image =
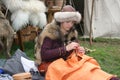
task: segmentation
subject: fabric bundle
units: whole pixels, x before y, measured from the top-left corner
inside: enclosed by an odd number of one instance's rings
[[[75,52],[72,53],[72,54],[66,61],[62,59],[62,58],[55,61],[49,65],[48,70],[46,74],[46,80],[54,80],[52,79],[57,80],[109,80],[113,77],[116,76],[111,74],[110,74],[102,70],[96,60],[91,57],[90,57],[86,55],[79,55],[79,53],[77,53],[77,57]]]

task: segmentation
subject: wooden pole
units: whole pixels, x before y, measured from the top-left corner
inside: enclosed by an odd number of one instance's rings
[[[94,0],[92,0],[92,9],[91,7],[92,11],[91,9],[91,14],[90,27],[90,31],[89,35],[90,41],[90,45],[92,45],[92,32],[93,34],[92,28],[92,24],[93,14],[94,4]]]
[[[20,47],[21,50],[24,51],[24,47],[22,38],[21,31],[20,29],[17,33],[18,37],[18,39]]]

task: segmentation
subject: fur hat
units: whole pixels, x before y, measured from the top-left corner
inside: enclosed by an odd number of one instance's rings
[[[67,5],[65,6],[64,6],[62,10],[60,12],[56,12],[54,15],[54,19],[58,22],[72,21],[76,21],[74,22],[79,23],[81,19],[81,14],[75,10],[72,6],[68,5]]]

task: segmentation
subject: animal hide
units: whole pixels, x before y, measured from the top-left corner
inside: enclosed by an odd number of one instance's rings
[[[37,26],[41,28],[43,28],[47,23],[46,14],[44,13],[48,10],[47,9],[44,3],[44,2],[37,0],[2,0],[2,1],[4,4],[12,14],[11,17],[12,25],[15,31],[17,31],[27,26],[27,24],[31,24],[33,26]]]
[[[18,9],[26,10],[32,12],[46,12],[46,8],[43,2],[38,0],[2,0],[5,6],[13,13],[15,11],[20,10]]]
[[[3,13],[0,11],[0,44],[2,47],[3,50],[4,48],[4,53],[6,53],[7,57],[10,57],[10,52],[13,40],[14,32],[9,22],[5,17]]]

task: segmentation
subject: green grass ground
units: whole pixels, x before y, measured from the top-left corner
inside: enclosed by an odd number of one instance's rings
[[[98,62],[103,70],[109,73],[115,74],[119,76],[120,78],[120,44],[119,46],[120,42],[119,40],[110,40],[112,39],[108,40],[110,39],[102,40],[99,41],[99,39],[94,41],[93,42],[91,46],[89,42],[90,41],[81,41],[80,44],[85,47],[92,49],[93,49],[97,50],[91,53],[86,54],[93,57],[98,61]]]
[[[93,52],[87,52],[87,55],[94,57],[98,62],[103,70],[109,73],[117,75],[120,77],[120,44],[119,46],[120,42],[119,40],[99,39],[97,39],[93,41],[92,45],[90,45],[89,40],[82,40],[81,38],[80,43],[80,45],[88,48],[92,50],[95,49],[95,51]],[[25,42],[24,45],[25,49],[24,51],[27,55],[29,57],[33,60],[34,60],[34,42],[32,41],[28,42]],[[14,43],[11,50],[11,54],[15,54],[14,53],[19,47],[19,45],[17,45]],[[6,57],[2,54],[0,54],[0,58],[4,58]]]

